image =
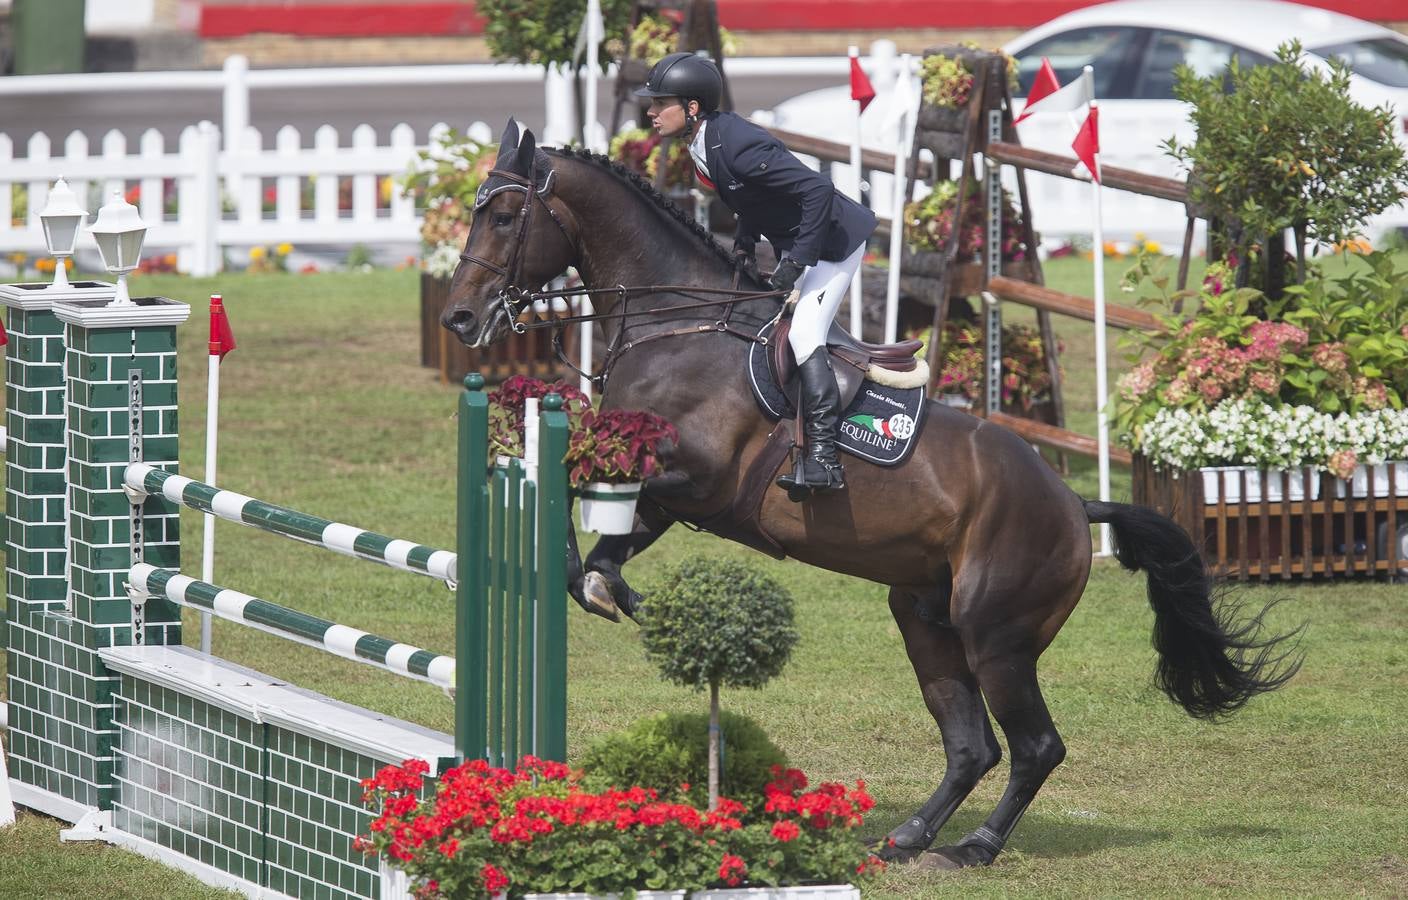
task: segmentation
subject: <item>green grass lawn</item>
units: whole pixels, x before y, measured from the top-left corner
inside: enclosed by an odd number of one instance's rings
[[[1291,684],[1221,725],[1193,722],[1152,687],[1151,624],[1142,579],[1101,560],[1080,606],[1041,662],[1042,684],[1069,751],[993,868],[944,875],[894,867],[867,892],[877,898],[960,896],[1408,896],[1408,723],[1408,590],[1370,581],[1242,588],[1235,593],[1253,605],[1284,597],[1272,624],[1285,630],[1306,621],[1305,668]],[[181,335],[183,473],[200,478],[204,443],[205,296],[222,291],[241,345],[222,367],[220,483],[243,493],[430,545],[453,547],[455,393],[419,364],[416,274],[380,271],[366,275],[226,276],[208,281],[159,276],[139,278],[133,292],[159,293],[192,303],[196,313]],[[944,771],[938,731],[925,711],[879,586],[772,559],[678,528],[626,571],[646,592],[663,565],[690,555],[747,556],[783,582],[796,596],[802,642],[784,674],[762,690],[724,692],[724,707],[757,718],[796,764],[816,778],[865,779],[878,801],[866,833],[876,838],[918,807]],[[431,649],[452,653],[453,609],[445,586],[221,522],[215,582]],[[110,847],[59,845],[55,821],[24,814],[18,828],[0,833],[0,897],[176,897],[216,895],[177,873]],[[643,659],[633,624],[616,625],[573,611],[570,628],[570,748],[577,755],[592,739],[658,710],[704,710],[707,697],[662,683]],[[232,625],[215,623],[216,653],[301,685],[446,731],[452,728],[452,706],[437,690]],[[1087,323],[1063,321],[1069,424],[1093,434],[1093,331]],[[1005,778],[1004,765],[986,779],[939,838],[952,839],[978,825],[997,801]],[[1051,285],[1088,294],[1090,265],[1078,259],[1048,264]],[[183,516],[187,572],[199,571],[200,516]],[[1095,493],[1094,464],[1073,460],[1071,483],[1086,496]],[[1124,263],[1109,262],[1106,283],[1113,302]],[[1128,498],[1128,476],[1116,470],[1114,497]],[[1030,320],[1030,312],[1010,307],[1013,320]],[[188,642],[199,631],[188,617]]]

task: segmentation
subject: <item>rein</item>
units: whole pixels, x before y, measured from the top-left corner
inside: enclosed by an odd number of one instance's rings
[[[761,299],[781,297],[783,292],[774,290],[758,291],[667,284],[641,286],[587,289],[567,289],[521,293],[525,305],[538,301],[583,295],[612,294],[620,298],[622,308],[612,312],[554,318],[545,321],[519,322],[513,309],[505,300],[505,307],[512,316],[512,329],[518,334],[551,327],[553,348],[558,359],[571,370],[604,390],[610,371],[621,356],[635,347],[654,340],[683,335],[714,332],[728,334],[748,342],[768,346],[768,338],[733,325],[730,320],[737,303]],[[620,320],[623,326],[608,344],[600,373],[594,374],[584,371],[571,361],[563,346],[563,335],[567,326],[577,323]],[[720,307],[724,307],[723,317],[713,322],[704,322],[648,334],[621,344],[620,339],[625,333],[624,321],[631,317],[673,314],[680,311]],[[667,293],[688,297],[704,294],[724,294],[723,298],[660,308],[633,311],[626,308],[632,296]]]

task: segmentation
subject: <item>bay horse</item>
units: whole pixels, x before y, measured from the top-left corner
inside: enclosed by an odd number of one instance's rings
[[[889,586],[889,605],[947,756],[942,780],[927,802],[876,846],[883,859],[949,868],[991,864],[1065,750],[1039,689],[1035,665],[1082,596],[1092,563],[1091,523],[1110,523],[1123,567],[1147,572],[1159,688],[1194,717],[1216,719],[1286,682],[1299,667],[1285,635],[1266,636],[1261,613],[1239,624],[1212,600],[1212,579],[1191,540],[1176,523],[1148,508],[1080,499],[1020,436],[980,418],[931,402],[915,451],[899,466],[886,470],[852,458],[847,465],[848,490],[795,503],[769,486],[756,515],[744,522],[724,517],[775,426],[757,410],[747,377],[748,332],[776,316],[780,301],[736,265],[714,238],[642,179],[604,157],[581,151],[541,149],[510,120],[494,170],[480,189],[465,249],[453,279],[441,322],[469,347],[485,347],[506,337],[537,287],[574,265],[591,294],[609,344],[601,406],[649,410],[673,422],[680,434],[664,475],[647,483],[633,534],[601,537],[583,565],[572,548],[571,594],[589,610],[632,613],[640,599],[621,578],[620,567],[678,520],[755,547],[771,547],[803,562]],[[982,826],[935,852],[925,853],[954,811],[1002,756],[988,713],[1004,733],[1012,762],[1005,794]],[[726,314],[708,299],[739,289]]]

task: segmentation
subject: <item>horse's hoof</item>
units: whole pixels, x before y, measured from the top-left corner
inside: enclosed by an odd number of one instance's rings
[[[996,855],[986,848],[976,844],[964,844],[956,846],[945,846],[931,852],[923,854],[917,862],[918,868],[942,870],[950,870],[991,865]]]
[[[891,831],[872,851],[885,862],[904,863],[910,862],[924,852],[933,841],[934,835],[929,832],[927,824],[923,819],[916,817],[906,821]]]
[[[627,588],[626,596],[623,603],[618,604],[618,608],[622,614],[634,622],[638,622],[637,614],[643,602],[642,596],[632,589]]]
[[[871,848],[871,852],[883,861],[892,864],[903,864],[911,862],[925,852],[923,847],[905,847],[894,843],[887,839]]]
[[[620,623],[620,611],[613,598],[607,580],[600,572],[589,572],[584,576],[582,584],[582,593],[585,600],[584,607],[591,612],[616,623]]]

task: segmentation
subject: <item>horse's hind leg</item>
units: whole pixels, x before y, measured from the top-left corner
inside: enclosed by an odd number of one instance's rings
[[[912,817],[892,831],[876,852],[883,859],[903,862],[915,858],[932,844],[938,831],[986,773],[999,762],[1002,753],[989,722],[976,679],[967,662],[964,648],[957,631],[934,621],[940,612],[947,614],[947,602],[935,603],[906,590],[895,588],[890,591],[890,609],[901,632],[925,702],[940,729],[947,763],[942,781],[929,799]],[[927,615],[921,617],[916,602],[923,602]]]
[[[945,847],[925,857],[925,862],[946,868],[989,864],[995,859],[1047,777],[1064,759],[1065,747],[1052,721],[1037,683],[1034,654],[1027,648],[995,653],[981,645],[971,648],[975,662],[974,668],[988,706],[1004,733],[1011,759],[1011,773],[1004,795],[985,823],[954,845]]]

